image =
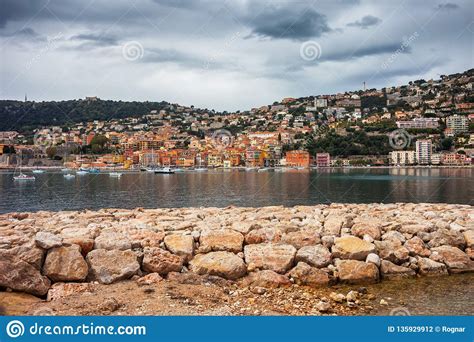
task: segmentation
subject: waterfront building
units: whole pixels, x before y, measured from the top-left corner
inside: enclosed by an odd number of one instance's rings
[[[422,139],[416,141],[416,160],[418,164],[425,165],[430,164],[431,160],[432,150],[432,143],[430,139]]]
[[[331,164],[331,159],[329,153],[317,153],[316,156],[316,163],[317,167],[329,167]]]
[[[391,164],[394,165],[412,165],[416,163],[416,156],[415,151],[393,151],[389,153],[389,159]]]
[[[286,164],[287,166],[300,167],[309,167],[310,163],[310,156],[308,151],[298,150],[293,150],[295,151],[290,151],[286,152]]]

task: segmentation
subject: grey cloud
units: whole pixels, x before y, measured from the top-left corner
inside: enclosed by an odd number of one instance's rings
[[[382,20],[379,18],[371,15],[367,15],[362,18],[361,19],[354,22],[348,23],[347,26],[352,27],[358,27],[364,29],[366,29],[372,26],[378,25]]]
[[[247,23],[252,29],[252,35],[275,39],[282,39],[303,40],[315,37],[319,37],[325,33],[332,31],[327,22],[326,16],[317,12],[313,9],[301,9],[288,6],[289,7],[271,7],[265,10]]]
[[[117,45],[119,42],[117,38],[113,36],[102,34],[88,33],[84,33],[86,34],[81,34],[75,35],[70,38],[71,41],[78,41],[85,42],[88,44],[98,46],[110,46]]]
[[[452,3],[445,3],[443,4],[439,4],[437,7],[437,9],[442,10],[454,10],[459,8],[459,5]]]
[[[48,0],[2,0],[1,4],[2,8],[0,12],[0,28],[4,28],[7,22],[11,20],[20,20],[31,17],[36,13],[41,10],[46,3],[48,3]]]

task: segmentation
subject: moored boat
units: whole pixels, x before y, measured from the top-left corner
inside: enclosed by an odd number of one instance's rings
[[[75,175],[73,174],[68,174],[70,173],[63,175],[64,178],[69,179],[75,178]]]
[[[35,177],[31,175],[27,175],[25,174],[21,173],[17,176],[13,176],[14,180],[19,181],[34,181],[35,179]]]
[[[153,172],[155,172],[155,174],[174,174],[175,171],[172,169],[168,167],[164,167],[162,168],[157,169]]]
[[[122,173],[118,172],[113,172],[109,173],[110,178],[111,177],[120,178],[122,175]]]

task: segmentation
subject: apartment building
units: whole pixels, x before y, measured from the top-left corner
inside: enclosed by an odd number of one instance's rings
[[[423,139],[421,140],[417,140],[416,143],[416,159],[417,163],[422,165],[426,165],[431,163],[432,149],[432,141],[428,139]]]

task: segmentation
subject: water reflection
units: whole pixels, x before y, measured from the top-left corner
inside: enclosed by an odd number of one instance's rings
[[[473,169],[409,168],[386,169],[329,169],[313,171],[297,170],[286,172],[254,172],[232,171],[187,172],[170,175],[156,175],[152,173],[124,173],[120,179],[110,177],[106,174],[78,176],[73,179],[65,179],[61,173],[47,173],[37,175],[35,182],[13,182],[12,173],[0,172],[0,212],[31,210],[55,210],[112,207],[183,207],[214,206],[223,207],[229,205],[247,206],[312,204],[336,202],[440,202],[473,204]]]

